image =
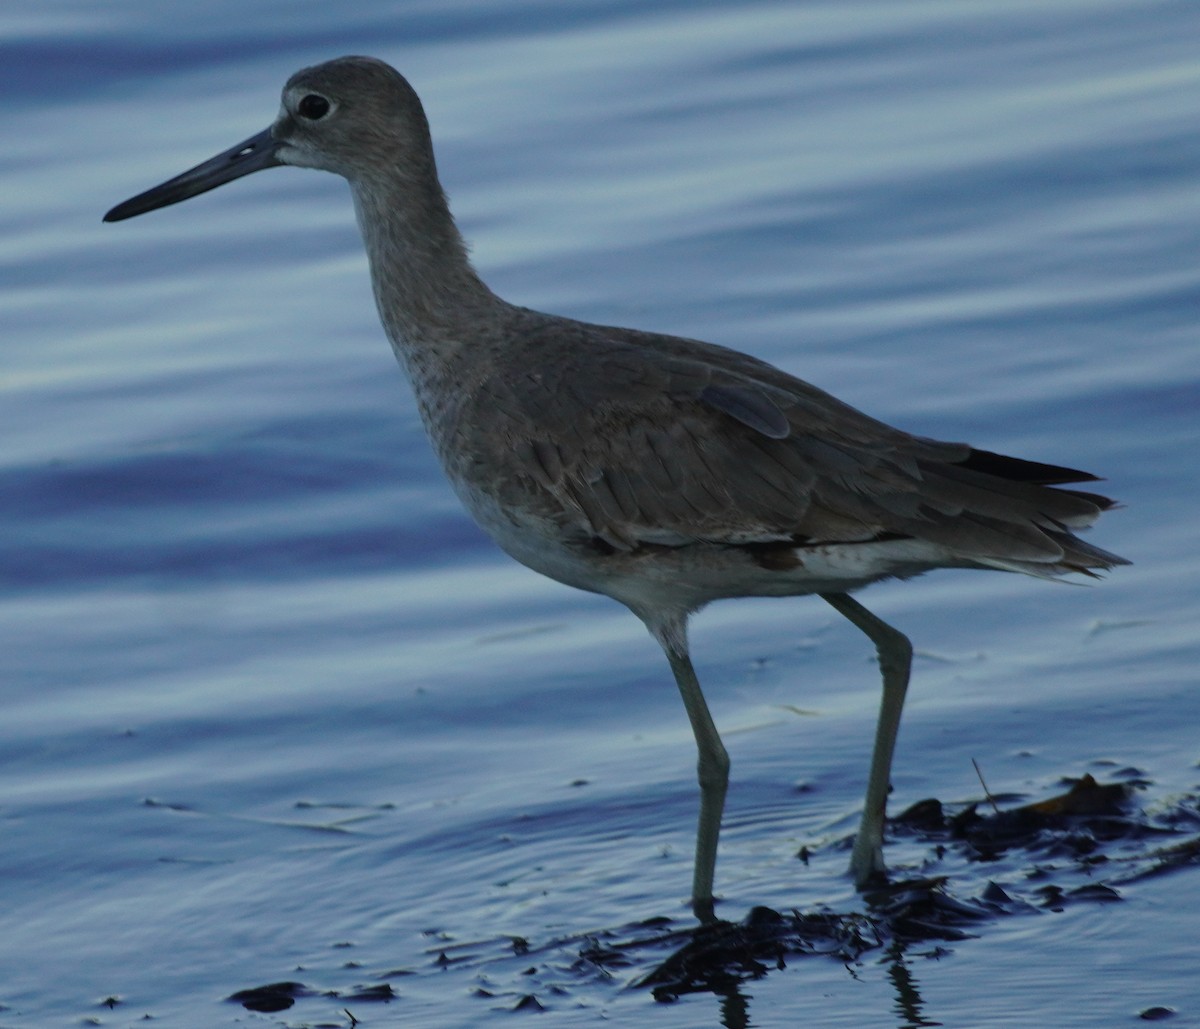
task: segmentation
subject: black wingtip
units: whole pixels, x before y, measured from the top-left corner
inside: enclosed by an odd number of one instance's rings
[[[966,460],[958,462],[960,466],[975,471],[1019,482],[1027,482],[1038,485],[1053,485],[1103,481],[1100,477],[1080,470],[1007,456],[973,447]]]

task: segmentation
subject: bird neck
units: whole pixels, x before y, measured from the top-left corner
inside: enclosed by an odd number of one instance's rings
[[[457,351],[469,337],[466,328],[503,303],[479,278],[468,258],[466,245],[456,226],[439,183],[431,172],[405,181],[395,176],[382,183],[365,181],[351,182],[357,217],[368,255],[373,289],[381,320],[398,357],[411,369],[413,362],[434,358],[437,351]]]

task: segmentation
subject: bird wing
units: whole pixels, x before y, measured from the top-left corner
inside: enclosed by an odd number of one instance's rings
[[[1010,551],[1026,536],[1022,550],[1046,551],[1043,534],[1020,523],[1038,519],[1036,505],[1014,520],[1011,490],[1000,498],[968,470],[956,479],[936,473],[968,459],[970,446],[920,439],[876,421],[808,384],[749,356],[692,340],[574,324],[579,338],[564,341],[562,322],[553,325],[554,359],[538,352],[539,336],[525,328],[520,336],[530,351],[479,383],[477,399],[490,410],[490,457],[520,481],[524,495],[538,495],[544,513],[622,551],[646,544],[866,541],[888,534],[940,537],[942,525],[957,519],[965,539],[971,515],[986,518],[1002,511],[1011,523],[989,548]]]
[[[490,439],[492,456],[548,516],[620,551],[646,544],[681,545],[699,541],[736,545],[787,542],[806,544],[859,542],[899,536],[928,540],[966,558],[1054,564],[1063,558],[1067,528],[1090,524],[1110,502],[1093,494],[1052,488],[1045,483],[1091,480],[1086,473],[991,454],[968,446],[916,437],[877,421],[811,385],[748,355],[694,340],[573,323],[577,337],[564,340],[562,321],[549,328],[556,351],[551,361],[538,352],[539,333],[523,330],[522,339],[534,345],[521,362],[505,361],[508,373],[483,378],[476,396],[494,412],[504,412],[505,430]]]

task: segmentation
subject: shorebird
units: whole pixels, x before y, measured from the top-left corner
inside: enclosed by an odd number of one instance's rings
[[[912,649],[908,639],[849,595],[878,580],[910,577],[938,568],[994,569],[1051,579],[1076,572],[1088,576],[1127,562],[1074,536],[1114,503],[1106,497],[1061,486],[1098,481],[1089,473],[908,434],[871,418],[808,383],[742,352],[691,339],[593,324],[515,306],[494,295],[474,270],[439,181],[427,119],[415,90],[397,71],[375,58],[345,57],[296,72],[283,87],[281,111],[271,126],[232,148],[108,211],[104,221],[118,221],[175,203],[264,168],[287,165],[339,173],[350,185],[382,326],[412,385],[427,434],[457,495],[482,528],[514,559],[555,580],[617,599],[641,619],[666,655],[697,741],[700,806],[691,900],[700,921],[714,920],[713,880],[730,763],[688,655],[688,617],[718,598],[817,594],[870,638],[878,653],[882,698],[861,820],[849,869],[859,890],[886,878],[883,842],[891,763],[910,671]]]

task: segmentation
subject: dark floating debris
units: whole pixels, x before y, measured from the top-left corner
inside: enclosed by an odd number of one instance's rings
[[[1006,886],[990,880],[977,897],[962,898],[949,890],[947,877],[892,882],[865,893],[867,914],[787,914],[756,907],[741,923],[723,922],[661,936],[659,945],[673,943],[677,949],[633,985],[651,989],[657,999],[668,1003],[687,993],[706,991],[729,997],[739,983],[761,977],[793,955],[828,954],[850,963],[867,950],[884,947],[894,961],[914,944],[956,942],[980,935],[987,923],[1001,917],[1059,910],[1072,903],[1112,903],[1124,899],[1116,886],[1188,864],[1200,864],[1200,836],[1149,850],[1144,843],[1167,835],[1178,839],[1184,811],[1195,807],[1195,797],[1153,818],[1133,809],[1133,793],[1143,782],[1098,783],[1092,775],[1071,780],[1068,791],[1046,800],[1002,809],[1020,799],[1009,795],[989,795],[986,812],[977,803],[951,815],[937,799],[918,802],[891,820],[893,831],[912,836],[931,846],[939,862],[951,851],[965,852],[970,861],[985,862],[1018,852],[1036,855],[1039,861]],[[609,968],[633,963],[629,947],[594,940],[581,951],[581,959]],[[1055,881],[1081,873],[1089,880],[1079,885]],[[1108,883],[1094,880],[1098,868],[1105,868]],[[1023,885],[1041,883],[1026,893]]]
[[[943,828],[946,823],[946,819],[941,801],[935,798],[930,798],[915,803],[898,815],[891,819],[891,825],[901,824],[915,830],[931,830]]]
[[[248,1010],[263,1013],[273,1013],[286,1010],[293,1006],[297,998],[316,996],[321,996],[349,1001],[372,1002],[388,1002],[399,997],[388,983],[352,987],[349,991],[330,990],[318,992],[298,982],[284,981],[238,991],[227,997],[228,1001],[239,1003]]]
[[[979,898],[964,900],[946,892],[944,878],[903,881],[883,886],[866,895],[870,914],[780,912],[764,907],[754,908],[740,923],[718,922],[660,938],[659,942],[682,943],[650,973],[633,983],[634,987],[649,988],[657,1000],[669,1003],[688,993],[711,992],[726,997],[735,996],[740,983],[761,978],[773,970],[785,968],[787,957],[823,955],[851,964],[867,951],[888,947],[893,960],[899,960],[908,946],[918,942],[963,940],[979,934],[972,930],[1000,916],[1036,911],[1032,905],[1010,896],[1001,886],[991,882]],[[600,960],[610,963],[614,947],[600,952]],[[580,955],[597,961],[596,944]],[[931,954],[946,954],[940,946]]]
[[[971,862],[961,875],[920,877],[883,884],[862,895],[863,910],[850,913],[753,908],[742,920],[682,925],[665,916],[642,919],[617,928],[540,941],[512,934],[460,942],[433,930],[425,968],[398,969],[376,978],[429,974],[461,965],[504,968],[505,985],[491,973],[476,982],[473,996],[502,1002],[509,1011],[539,1012],[586,981],[649,990],[656,1001],[668,1004],[687,994],[706,992],[721,998],[722,1024],[740,1028],[751,1025],[743,984],[785,968],[789,959],[823,955],[852,966],[873,950],[899,988],[912,977],[907,964],[914,958],[938,959],[950,954],[954,944],[984,934],[989,923],[1008,916],[1043,917],[1072,905],[1121,902],[1123,886],[1200,863],[1200,796],[1186,795],[1144,810],[1134,803],[1136,792],[1147,785],[1138,769],[1119,769],[1121,781],[1101,784],[1090,774],[1071,781],[1065,793],[1030,804],[1018,795],[988,792],[986,801],[959,809],[930,798],[891,818],[891,833],[927,850],[925,868],[945,868],[951,860]],[[237,992],[227,999],[266,1014],[290,1008],[299,997],[340,997],[348,1001],[389,1001],[398,997],[388,984],[319,993],[297,982],[282,982]],[[924,1020],[915,990],[903,1015],[912,1026],[935,1024]],[[1170,1019],[1175,1011],[1155,1005],[1138,1014],[1145,1021]],[[989,868],[987,881],[969,869]],[[962,896],[954,887],[970,887],[975,895]],[[811,860],[815,854],[805,847],[798,856]]]
[[[979,935],[969,928],[1003,915],[1017,912],[1021,906],[1010,899],[999,886],[988,884],[995,899],[962,900],[946,892],[944,879],[899,882],[873,892],[866,897],[876,918],[878,933],[904,941],[959,941]]]
[[[292,1007],[297,997],[312,995],[311,991],[301,983],[288,981],[284,981],[238,991],[229,996],[227,1000],[241,1004],[248,1010],[263,1013],[272,1013],[286,1010]]]
[[[1052,798],[1002,810],[995,801],[1013,798],[989,796],[987,803],[992,810],[985,811],[978,802],[948,815],[939,801],[932,799],[914,804],[892,820],[893,830],[910,834],[942,848],[965,845],[970,860],[995,861],[1010,851],[1023,850],[1039,854],[1044,858],[1095,864],[1109,860],[1102,850],[1103,844],[1119,840],[1136,841],[1177,831],[1169,825],[1159,825],[1131,810],[1135,785],[1129,782],[1099,783],[1089,773],[1071,782],[1069,791]],[[944,849],[937,852],[939,858],[945,855]]]
[[[728,996],[740,982],[761,978],[773,969],[784,969],[787,954],[826,954],[851,962],[865,951],[879,947],[883,943],[872,920],[860,915],[781,913],[766,907],[756,907],[739,923],[717,921],[682,934],[687,941],[654,970],[634,983],[635,987],[650,988],[656,1000],[668,1003],[687,993],[712,992]]]
[[[1053,911],[1061,911],[1069,904],[1082,901],[1094,901],[1107,902],[1122,900],[1120,893],[1111,887],[1101,883],[1095,883],[1068,890],[1053,884],[1042,887],[1037,892],[1043,897],[1043,906]]]
[[[180,812],[190,812],[194,810],[192,807],[181,803],[171,803],[159,800],[157,798],[147,797],[142,800],[143,806],[154,808],[162,808],[173,811]]]

